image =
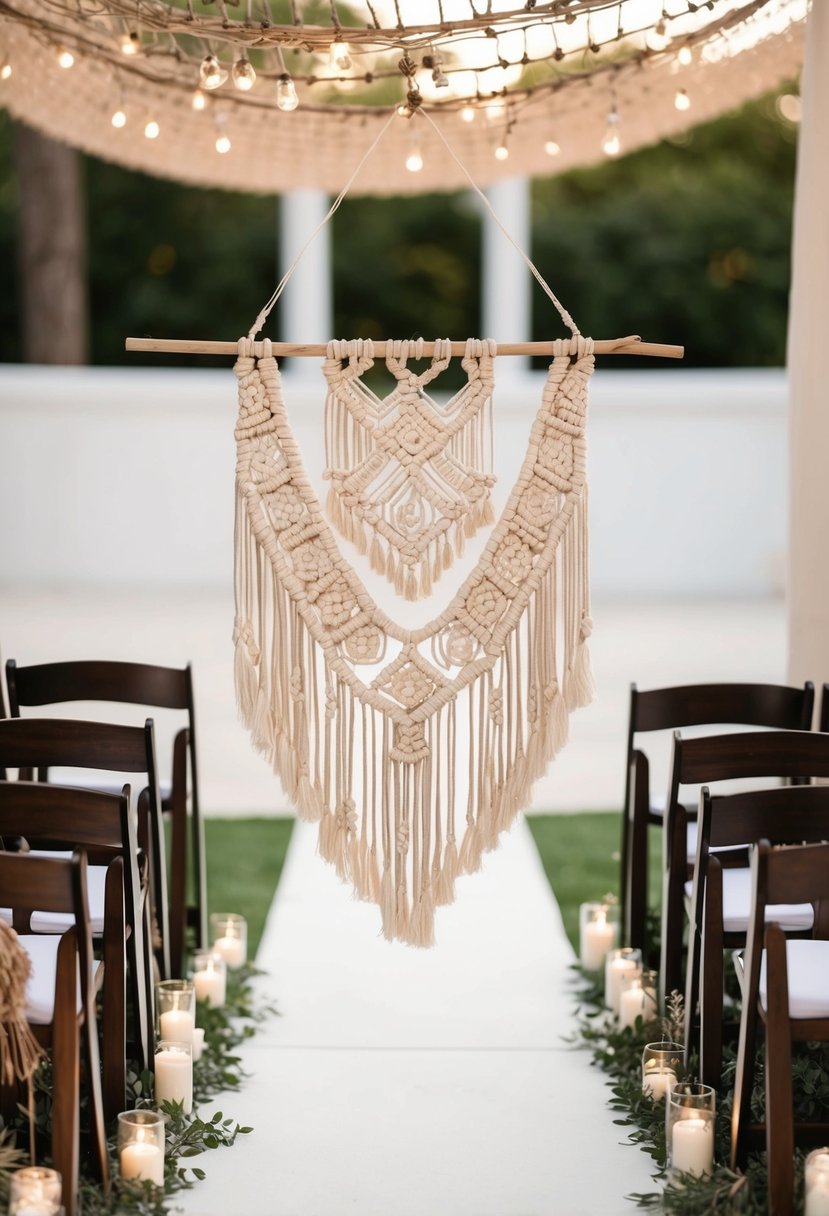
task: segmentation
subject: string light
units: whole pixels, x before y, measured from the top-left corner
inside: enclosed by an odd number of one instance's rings
[[[200,89],[196,89],[193,93],[191,99],[191,106],[193,110],[199,112],[205,110],[207,103],[207,99],[205,95]]]
[[[75,62],[75,58],[72,52],[65,48],[59,48],[57,55],[57,61],[60,67],[67,70],[71,68]]]
[[[690,109],[691,104],[690,99],[685,89],[681,89],[676,93],[674,101],[675,108],[679,111],[686,111]]]
[[[622,148],[619,130],[620,122],[620,117],[614,105],[608,116],[606,131],[602,140],[601,147],[606,156],[613,157],[618,156]]]
[[[693,54],[690,47],[684,46],[680,48],[677,57],[678,61],[681,66],[689,66],[693,60]]]
[[[234,63],[232,69],[232,78],[234,86],[239,90],[245,92],[250,91],[254,86],[256,79],[256,73],[246,54],[243,53]]]
[[[665,50],[670,41],[664,20],[660,20],[647,37],[647,43],[651,50],[658,52]]]
[[[144,134],[147,139],[156,139],[160,133],[160,127],[158,122],[154,119],[150,119],[146,124],[144,130]]]
[[[214,54],[210,53],[202,60],[199,72],[201,86],[209,90],[217,89],[227,81],[228,73]]]
[[[349,45],[338,35],[331,44],[329,52],[329,67],[334,71],[349,71],[352,67],[352,62]]]
[[[412,173],[420,172],[424,166],[424,161],[421,151],[415,123],[413,121],[409,133],[409,149],[405,164],[406,169]]]
[[[111,124],[113,128],[120,129],[126,125],[127,121],[127,116],[124,110],[120,107],[111,114]]]
[[[475,107],[466,104],[462,109],[460,113],[461,120],[466,123],[471,123],[475,121],[477,113]]]
[[[487,120],[491,123],[496,123],[503,120],[506,115],[507,110],[506,105],[503,101],[496,101],[486,106],[485,112]]]
[[[285,72],[278,78],[276,89],[276,95],[277,105],[280,110],[284,112],[290,112],[296,109],[299,104],[299,100],[294,82],[289,74]]]
[[[130,56],[136,54],[140,48],[140,38],[138,32],[133,32],[122,35],[119,40],[120,49],[123,55]]]
[[[12,76],[13,72],[12,64],[7,61],[0,66],[0,80],[7,80]]]
[[[544,146],[544,150],[547,155],[551,157],[557,156],[560,152],[560,145],[555,140],[549,139]]]
[[[509,150],[505,138],[495,147],[494,154],[495,158],[501,161],[507,160],[509,156]]]
[[[216,151],[221,154],[225,154],[229,152],[232,146],[230,138],[225,134],[221,134],[216,138],[215,145]]]

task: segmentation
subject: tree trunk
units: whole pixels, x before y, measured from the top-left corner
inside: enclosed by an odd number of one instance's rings
[[[54,141],[19,122],[13,122],[13,158],[19,184],[19,249],[24,361],[49,364],[81,364],[87,362],[87,300],[84,198],[81,159],[75,150]]]

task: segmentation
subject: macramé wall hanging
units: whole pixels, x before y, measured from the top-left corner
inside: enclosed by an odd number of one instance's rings
[[[311,482],[290,425],[276,355],[298,349],[255,339],[294,267],[290,269],[247,336],[235,344],[128,340],[128,349],[235,351],[238,392],[235,557],[235,677],[241,715],[303,818],[319,823],[319,850],[360,898],[378,903],[384,937],[422,946],[433,944],[435,907],[453,902],[457,874],[474,872],[530,797],[532,784],[567,740],[569,712],[589,702],[593,689],[587,650],[591,626],[588,583],[585,429],[589,384],[596,352],[682,356],[681,348],[645,345],[637,339],[597,342],[583,336],[532,264],[522,255],[572,334],[564,340],[506,348],[508,352],[553,354],[520,469],[499,518],[493,521],[489,492],[493,481],[486,438],[498,350],[493,342],[336,342],[299,351],[323,355],[329,518]],[[397,620],[393,603],[426,595],[471,534],[492,525],[480,556],[446,606],[425,624],[410,629]],[[424,390],[452,357],[462,358],[468,381],[447,406],[437,405]],[[352,561],[352,542],[389,581],[387,608],[376,602]],[[384,357],[397,383],[383,402],[360,379],[374,359]],[[424,355],[433,357],[424,373],[411,365]]]

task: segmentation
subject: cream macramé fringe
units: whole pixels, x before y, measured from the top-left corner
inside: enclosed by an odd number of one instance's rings
[[[17,1080],[26,1081],[30,1078],[44,1053],[36,1040],[25,1016],[26,988],[31,972],[31,963],[13,928],[0,920],[0,1080],[9,1087]]]
[[[379,903],[384,936],[424,947],[434,942],[434,907],[454,901],[456,874],[475,871],[530,797],[532,783],[567,741],[569,712],[591,700],[593,689],[587,646],[592,624],[589,614],[584,430],[588,383],[593,370],[592,340],[579,336],[558,342],[518,480],[477,564],[444,612],[420,629],[404,629],[378,607],[338,548],[305,472],[286,416],[277,364],[268,351],[257,361],[243,338],[235,370],[238,378],[235,671],[240,712],[258,749],[269,759],[302,817],[319,823],[319,850],[360,898]]]

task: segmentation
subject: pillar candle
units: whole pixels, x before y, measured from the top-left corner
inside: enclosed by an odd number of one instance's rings
[[[230,969],[237,969],[243,966],[246,960],[246,953],[245,944],[239,937],[231,936],[222,936],[217,938],[213,944],[213,950],[223,958]]]
[[[137,1141],[127,1144],[120,1150],[119,1167],[121,1177],[125,1179],[134,1179],[149,1180],[159,1187],[164,1187],[164,1152],[158,1145],[144,1141]]]
[[[643,1094],[651,1097],[656,1101],[664,1100],[676,1084],[677,1079],[675,1071],[669,1068],[655,1068],[650,1070],[646,1070],[643,1079],[642,1088]]]
[[[615,937],[615,926],[605,918],[587,922],[582,929],[580,947],[581,966],[586,970],[597,971],[604,965],[606,953],[613,948]]]
[[[203,1028],[196,1027],[193,1032],[192,1049],[192,1057],[194,1063],[199,1061],[201,1057],[204,1048],[205,1032]]]
[[[713,1164],[713,1120],[693,1117],[676,1120],[673,1126],[671,1149],[671,1168],[681,1173],[689,1173],[699,1176],[712,1173]]]
[[[194,1017],[188,1010],[173,1009],[161,1013],[159,1018],[160,1032],[160,1038],[169,1042],[186,1043],[192,1043],[194,1024]]]
[[[622,978],[632,976],[636,971],[642,969],[637,961],[627,958],[616,958],[606,963],[605,1003],[610,1010],[618,1016],[621,993],[621,986]]]
[[[218,1008],[224,1005],[226,997],[226,977],[224,971],[219,968],[212,968],[193,972],[193,982],[197,1001],[205,1001],[211,1008]]]
[[[160,1104],[164,1101],[182,1102],[185,1115],[191,1113],[193,1088],[192,1059],[190,1052],[166,1050],[162,1047],[155,1055],[155,1100]]]

